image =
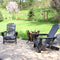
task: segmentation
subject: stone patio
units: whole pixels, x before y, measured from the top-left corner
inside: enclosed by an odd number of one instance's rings
[[[33,48],[33,43],[25,43],[28,41],[26,40],[17,39],[17,44],[11,43],[9,43],[3,44],[3,39],[0,35],[0,58],[3,60],[60,60],[60,51],[56,51],[48,49],[47,51],[42,51],[41,53],[37,53],[37,50]]]

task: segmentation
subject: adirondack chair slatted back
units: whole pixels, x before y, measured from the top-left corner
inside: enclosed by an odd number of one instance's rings
[[[48,35],[48,37],[54,37],[55,34],[59,28],[59,26],[60,25],[57,24],[53,25],[53,26],[50,31]]]
[[[16,25],[14,23],[10,23],[8,24],[7,25],[7,36],[14,36],[15,32]]]

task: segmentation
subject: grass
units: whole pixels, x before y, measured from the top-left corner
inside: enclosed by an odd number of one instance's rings
[[[18,37],[22,38],[23,39],[28,39],[27,34],[26,30],[27,32],[27,30],[32,31],[36,31],[34,30],[38,31],[39,29],[40,33],[48,33],[50,30],[53,24],[45,22],[39,22],[29,21],[17,20],[19,21],[15,20],[9,21],[11,20],[7,21],[0,22],[0,32],[5,31],[6,31],[6,25],[9,23],[15,23],[16,25],[16,31],[18,31]],[[59,28],[58,33],[60,30]]]

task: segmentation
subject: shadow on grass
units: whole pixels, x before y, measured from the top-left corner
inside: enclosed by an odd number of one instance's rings
[[[33,25],[37,25],[48,24],[58,24],[58,21],[54,21],[54,19],[53,18],[49,18],[48,21],[46,19],[45,21],[43,20],[34,21],[30,21],[30,24]]]
[[[54,24],[58,24],[59,22],[58,21],[54,21],[54,18],[49,18],[49,22]]]

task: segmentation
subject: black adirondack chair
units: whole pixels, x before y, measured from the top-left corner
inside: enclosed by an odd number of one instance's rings
[[[8,23],[7,26],[7,31],[5,31],[1,33],[3,37],[3,44],[6,42],[13,42],[17,43],[17,39],[16,39],[18,34],[19,33],[15,31],[16,25],[13,23]]]
[[[34,47],[37,47],[38,48],[38,52],[41,52],[42,48],[45,48],[41,46],[43,46],[42,41],[44,39],[46,39],[44,43],[45,47],[53,49],[59,50],[59,48],[53,46],[53,43],[56,37],[54,37],[54,36],[57,31],[59,27],[59,26],[60,25],[57,24],[53,25],[49,33],[47,34],[33,34],[33,37],[35,37],[34,42]],[[47,35],[47,37],[38,37],[36,37],[40,35]],[[37,40],[37,38],[41,39],[39,40]]]

